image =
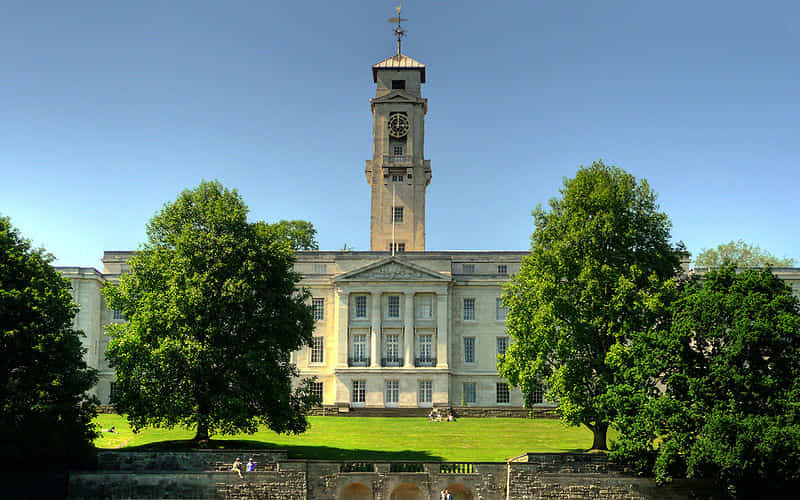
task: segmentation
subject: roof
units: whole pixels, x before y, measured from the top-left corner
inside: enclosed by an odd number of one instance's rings
[[[425,83],[425,65],[403,54],[397,54],[377,63],[372,66],[373,78],[374,82],[377,82],[377,71],[380,69],[415,69],[420,71],[421,75],[421,83]]]

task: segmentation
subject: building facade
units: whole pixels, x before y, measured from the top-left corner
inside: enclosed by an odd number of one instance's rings
[[[314,389],[326,405],[345,411],[354,408],[409,408],[439,406],[522,407],[523,396],[498,375],[497,358],[507,350],[510,340],[505,331],[506,310],[501,301],[502,285],[517,271],[526,252],[461,252],[425,251],[425,198],[432,176],[430,161],[424,158],[424,128],[427,103],[420,90],[426,79],[425,66],[402,53],[397,54],[371,67],[377,95],[370,101],[374,121],[372,158],[366,161],[365,177],[371,192],[370,251],[328,251],[298,252],[295,268],[303,277],[300,286],[309,290],[316,323],[312,346],[292,354],[301,376],[318,378]],[[109,339],[104,332],[105,324],[124,320],[119,313],[107,309],[100,289],[127,272],[132,252],[104,252],[102,273],[92,268],[60,267],[60,272],[71,281],[74,301],[81,307],[74,326],[84,332],[87,364],[99,370],[100,380],[94,391],[103,404],[109,401],[115,377],[104,356]],[[800,268],[783,268],[774,270],[800,294]],[[548,406],[541,391],[531,395],[532,404]]]

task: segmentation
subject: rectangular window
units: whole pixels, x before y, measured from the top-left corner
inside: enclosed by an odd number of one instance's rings
[[[500,382],[496,384],[496,403],[510,403],[509,387],[507,383]]]
[[[432,319],[432,295],[417,295],[417,319]]]
[[[400,318],[400,295],[389,295],[387,298],[387,318],[396,319]]]
[[[311,391],[314,396],[318,398],[319,404],[321,405],[323,401],[323,382],[313,382],[311,386]]]
[[[502,298],[496,298],[496,320],[500,320],[505,321],[507,316],[508,309],[503,304]]]
[[[354,299],[354,318],[361,319],[367,319],[367,295],[357,295]]]
[[[433,348],[432,335],[420,335],[418,339],[419,340],[418,353],[419,358],[418,359],[417,366],[433,366],[435,362],[433,355]]]
[[[464,274],[471,274],[475,272],[475,265],[473,264],[462,264],[462,270]]]
[[[392,80],[392,89],[405,89],[406,87],[406,81],[404,80]]]
[[[503,275],[509,274],[508,273],[508,268],[506,264],[501,264],[497,265],[497,273]]]
[[[125,317],[121,310],[115,310],[117,309],[113,310],[113,320],[125,320]]]
[[[402,175],[393,175],[392,177],[392,181],[395,182],[403,182],[404,176]]]
[[[398,366],[401,361],[399,354],[399,335],[395,334],[389,334],[385,336],[384,357],[384,366]]]
[[[312,305],[314,320],[319,321],[324,320],[324,298],[312,298]]]
[[[314,336],[311,351],[311,363],[323,363],[324,356],[323,343],[324,340],[322,336]]]
[[[327,264],[323,263],[315,263],[314,266],[314,273],[317,274],[326,274],[327,272]]]
[[[397,223],[402,223],[403,221],[403,208],[405,207],[393,207],[393,213],[392,211],[393,218],[392,222]]]
[[[475,320],[475,298],[464,298],[463,301],[463,320],[468,321]]]
[[[464,337],[464,363],[475,363],[475,337]]]
[[[395,253],[400,253],[405,252],[405,243],[397,243],[394,245],[394,249]],[[389,242],[388,245],[388,251],[392,251],[393,246],[391,242]]]
[[[116,392],[116,382],[112,382],[110,383],[109,396],[110,400],[113,400],[113,398]]]
[[[464,382],[463,385],[463,390],[464,402],[467,404],[476,404],[476,382]]]
[[[418,399],[418,404],[424,405],[425,404],[432,404],[432,381],[428,380],[419,380]]]
[[[544,404],[544,387],[540,384],[535,386],[530,394],[528,399],[530,404]]]
[[[392,152],[393,156],[402,156],[403,154],[403,149],[402,145],[393,145],[392,148]]]
[[[363,334],[353,335],[353,349],[352,353],[351,366],[368,366],[369,362],[369,357],[367,353],[367,335]]]
[[[387,380],[385,384],[385,402],[387,406],[396,406],[399,402],[399,380]]]
[[[508,336],[496,337],[497,345],[497,355],[505,355],[508,348],[509,340]]]
[[[365,397],[366,393],[366,380],[353,380],[352,385],[351,402],[358,404],[364,404],[366,399]]]

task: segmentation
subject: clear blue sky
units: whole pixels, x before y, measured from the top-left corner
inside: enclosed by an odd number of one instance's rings
[[[389,19],[397,2],[383,0],[323,2],[161,1],[131,2],[6,2],[0,20],[0,211],[29,238],[57,256],[56,264],[99,267],[103,250],[134,250],[144,239],[144,224],[163,204],[207,178],[240,190],[255,220],[306,219],[315,223],[322,249],[369,249],[369,189],[364,176],[364,163],[372,154],[369,99],[374,95],[370,66],[395,52]],[[693,252],[741,237],[781,256],[800,258],[800,1],[706,1],[440,2],[404,1],[403,16],[410,19],[403,52],[427,65],[426,157],[432,161],[433,179],[428,191],[427,233],[429,250],[526,250],[532,228],[531,209],[557,195],[564,177],[572,177],[579,166],[601,159],[649,181],[674,225],[672,234]]]

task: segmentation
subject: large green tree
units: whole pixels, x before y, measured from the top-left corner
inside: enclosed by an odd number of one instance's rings
[[[718,245],[716,248],[707,249],[703,249],[694,262],[696,267],[718,267],[729,264],[733,264],[739,267],[793,266],[795,261],[791,258],[778,258],[768,251],[762,250],[759,246],[750,244],[740,239],[740,240]]]
[[[670,243],[670,220],[658,208],[655,195],[645,180],[639,181],[619,168],[597,162],[588,167],[581,167],[573,179],[565,179],[560,198],[550,200],[548,211],[539,206],[533,212],[535,226],[530,254],[524,258],[519,273],[514,276],[504,291],[503,300],[508,307],[507,330],[514,340],[498,367],[501,374],[527,394],[540,384],[547,384],[549,400],[558,400],[563,420],[570,424],[587,426],[594,434],[593,449],[607,449],[606,433],[615,416],[615,386],[623,380],[624,373],[613,363],[613,356],[636,332],[661,328],[666,303],[674,292],[674,279],[679,269],[681,251]]]
[[[647,472],[653,471],[661,482],[677,477],[715,478],[735,489],[750,485],[765,495],[767,487],[785,487],[787,483],[800,481],[800,306],[788,286],[768,269],[737,272],[733,266],[710,271],[704,278],[689,282],[673,306],[672,326],[668,331],[639,337],[629,347],[642,386],[657,376],[664,386],[643,399],[631,400],[618,419],[621,434],[615,458],[636,463]]]
[[[248,210],[238,193],[215,182],[204,182],[192,190],[186,190],[153,217],[147,227],[148,240],[130,261],[130,272],[122,276],[118,286],[107,286],[104,292],[110,307],[123,311],[128,322],[107,327],[111,340],[106,354],[116,371],[117,385],[112,403],[127,416],[134,430],[149,426],[197,428],[195,439],[202,442],[215,433],[254,432],[261,423],[278,432],[300,433],[307,428],[306,411],[315,402],[307,379],[292,387],[298,374],[289,354],[312,341],[313,316],[305,293],[295,288],[300,278],[293,270],[295,241],[286,237],[285,224],[248,223]]]
[[[73,319],[78,309],[72,301],[69,283],[50,264],[53,257],[41,249],[36,249],[13,228],[9,219],[0,217],[0,455],[6,465],[17,465],[27,469],[34,465],[39,470],[75,465],[86,459],[96,432],[92,421],[96,413],[96,399],[87,395],[97,379],[95,371],[87,367],[83,359],[84,350],[80,339],[82,333],[73,329]]]

